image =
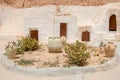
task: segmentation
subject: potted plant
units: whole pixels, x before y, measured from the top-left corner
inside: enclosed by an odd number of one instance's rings
[[[16,55],[17,49],[16,43],[14,42],[8,42],[8,44],[7,44],[5,49],[6,51],[7,57],[10,59],[14,59]]]

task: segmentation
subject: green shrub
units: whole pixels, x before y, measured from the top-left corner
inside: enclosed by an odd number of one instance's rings
[[[22,39],[18,41],[19,50],[17,51],[33,51],[38,49],[38,41],[34,39],[33,39],[30,37],[24,37],[26,38],[22,38]]]
[[[34,60],[30,60],[20,59],[21,60],[17,61],[18,65],[33,65],[33,62],[36,62]]]
[[[16,54],[18,55],[19,54],[23,54],[24,52],[25,51],[21,48],[17,48]]]
[[[77,40],[75,43],[71,44],[67,44],[65,47],[65,52],[68,54],[66,56],[69,60],[69,64],[75,65],[82,66],[86,65],[87,61],[87,60],[90,56],[89,52],[87,52],[87,48],[85,44],[83,43],[81,43]]]
[[[59,60],[55,60],[54,62],[49,62],[51,61],[45,62],[44,61],[44,65],[51,67],[58,67],[59,65]]]

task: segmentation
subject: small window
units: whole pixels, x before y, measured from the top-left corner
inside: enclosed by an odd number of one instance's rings
[[[30,37],[34,39],[38,40],[38,30],[30,30]]]
[[[114,15],[110,16],[109,25],[109,31],[116,31],[116,27],[117,29],[116,24],[116,15],[112,14]]]
[[[83,31],[82,34],[82,41],[90,41],[90,32],[86,31]]]

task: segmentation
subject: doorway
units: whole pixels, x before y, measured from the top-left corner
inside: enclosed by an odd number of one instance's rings
[[[63,37],[67,37],[67,23],[60,23],[60,37],[65,36]]]
[[[38,30],[30,30],[30,37],[34,39],[38,40]]]
[[[110,16],[109,25],[109,31],[116,31],[116,27],[117,29],[116,24],[116,15],[112,14],[114,15]]]

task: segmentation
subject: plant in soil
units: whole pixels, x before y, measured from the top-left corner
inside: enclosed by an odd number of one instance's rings
[[[21,66],[30,66],[28,65],[33,66],[38,68],[49,67],[66,67],[77,66],[75,65],[80,66],[98,65],[104,63],[110,59],[110,57],[107,57],[105,56],[106,54],[104,49],[102,53],[100,51],[100,46],[90,46],[88,45],[87,47],[87,44],[82,42],[77,41],[71,44],[66,43],[62,48],[63,48],[61,53],[59,54],[50,54],[48,50],[48,45],[44,45],[44,47],[42,44],[41,48],[35,51],[34,50],[31,54],[27,54],[30,52],[27,51],[23,53],[25,54],[16,55],[16,58],[14,59],[15,63],[17,60],[19,64]],[[28,61],[28,60],[32,60],[33,61]],[[35,63],[34,64],[34,65],[31,64]],[[102,47],[104,48],[103,45]],[[25,60],[20,60],[23,59]],[[58,39],[57,41],[59,41]],[[56,50],[55,51],[56,53]]]
[[[27,65],[25,66],[29,65],[33,65],[33,62],[36,62],[34,60],[30,60],[20,59],[19,61],[15,61],[19,64],[17,65]]]
[[[18,40],[18,45],[19,47],[18,52],[21,51],[19,52],[26,51],[33,51],[38,49],[38,41],[37,40],[32,38],[28,36],[28,37],[23,38],[20,40]]]
[[[7,57],[10,59],[14,59],[15,58],[17,49],[16,42],[12,41],[7,43],[5,48]]]
[[[51,67],[58,67],[59,65],[59,58],[57,56],[56,59],[54,62],[47,61],[49,62],[44,62],[44,65]]]
[[[87,52],[87,47],[85,43],[82,43],[77,40],[75,43],[71,44],[67,44],[65,47],[65,51],[67,55],[65,56],[69,59],[68,63],[69,61],[69,64],[74,65],[83,66],[87,64],[87,59],[90,58],[90,54],[91,53]]]
[[[105,49],[105,45],[107,45],[103,43],[105,42],[101,41],[99,45],[99,51],[100,53],[104,53]]]
[[[102,59],[104,60],[101,60],[100,64],[103,64],[108,61],[106,59]]]

